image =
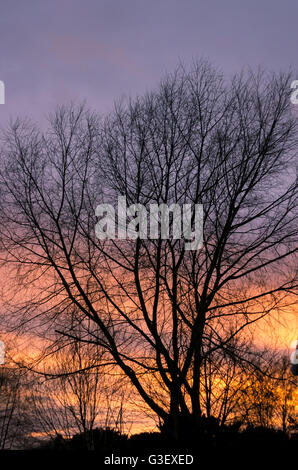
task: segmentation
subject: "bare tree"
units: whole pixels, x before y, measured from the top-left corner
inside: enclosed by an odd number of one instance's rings
[[[241,405],[250,385],[250,379],[255,372],[256,353],[254,352],[252,343],[246,338],[234,337],[226,346],[221,349],[216,349],[211,352],[213,341],[212,335],[204,344],[204,348],[207,352],[206,357],[203,357],[201,378],[202,382],[201,387],[201,395],[202,411],[209,420],[211,417],[216,418],[219,426],[240,423],[243,419],[243,411]],[[241,350],[241,360],[237,359],[237,353]]]
[[[294,378],[289,370],[289,359],[288,361],[289,354],[281,354],[273,368],[276,372],[276,375],[281,379],[276,385],[278,389],[278,400],[275,409],[275,413],[277,424],[284,432],[289,432],[293,430],[297,431],[298,427],[297,398],[298,398],[297,391],[297,380]]]
[[[11,302],[10,319],[25,328],[30,325],[50,339],[54,329],[66,337],[103,346],[117,367],[130,381],[146,404],[164,424],[163,428],[177,438],[187,430],[199,426],[202,413],[201,375],[204,357],[227,344],[247,327],[277,309],[281,314],[292,305],[297,286],[295,264],[297,249],[297,233],[295,225],[297,194],[295,163],[297,140],[297,121],[290,104],[290,76],[247,72],[228,81],[208,63],[200,62],[189,72],[181,68],[163,80],[157,90],[127,103],[116,105],[114,113],[102,120],[81,108],[60,108],[51,119],[49,131],[43,134],[33,126],[17,121],[7,133],[2,152],[1,183],[1,251],[7,274],[11,267],[14,284],[22,290],[28,288],[21,301],[17,294]],[[126,196],[127,204],[142,204],[149,209],[149,204],[203,204],[204,212],[203,248],[187,251],[184,239],[170,238],[98,240],[93,232],[96,224],[95,209],[100,202],[116,203],[118,195]],[[235,357],[241,358],[241,350],[234,350]]]
[[[1,406],[0,411],[0,443],[1,449],[9,448],[13,446],[14,440],[14,423],[13,422],[16,415],[16,411],[18,406],[19,398],[19,382],[16,376],[8,369],[3,367],[1,368],[0,385]]]
[[[78,433],[83,434],[88,449],[93,449],[93,430],[97,427],[111,427],[118,429],[123,424],[117,419],[121,410],[125,406],[121,400],[123,394],[120,388],[119,380],[112,377],[101,366],[103,361],[104,351],[98,346],[76,342],[59,348],[56,353],[52,354],[50,359],[45,362],[44,371],[38,373],[32,386],[30,399],[32,419],[39,434],[53,438],[60,436],[69,438]]]
[[[27,374],[13,363],[10,359],[10,349],[7,347],[6,364],[0,366],[0,449],[18,449],[26,447],[30,445],[32,440],[30,432],[32,432],[29,408],[27,400],[28,382]]]
[[[242,425],[259,426],[265,428],[278,428],[286,432],[290,431],[297,420],[297,414],[295,408],[296,381],[291,375],[289,364],[289,356],[273,349],[267,349],[261,353],[261,359],[255,361],[257,368],[251,368],[250,374],[246,376],[246,387],[242,394],[238,404],[238,411]],[[267,362],[261,366],[261,360]]]

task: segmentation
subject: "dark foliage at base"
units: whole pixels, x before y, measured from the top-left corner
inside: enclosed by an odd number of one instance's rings
[[[76,434],[72,439],[68,440],[59,435],[50,442],[43,444],[33,452],[59,452],[64,451],[68,453],[94,451],[102,456],[111,454],[124,455],[148,455],[152,453],[178,453],[188,452],[197,457],[209,455],[213,458],[222,458],[226,455],[242,455],[248,458],[259,455],[268,456],[288,456],[293,453],[298,446],[298,432],[290,436],[282,431],[259,427],[250,427],[240,431],[237,425],[221,427],[217,426],[215,422],[207,422],[201,428],[200,432],[192,436],[187,431],[184,438],[177,441],[172,440],[163,432],[145,432],[129,437],[112,429],[96,429],[91,433]]]

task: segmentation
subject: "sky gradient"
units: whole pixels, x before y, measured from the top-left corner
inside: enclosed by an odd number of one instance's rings
[[[87,104],[99,112],[105,112],[111,109],[114,99],[129,95],[139,94],[154,87],[165,72],[173,70],[180,60],[187,65],[202,57],[207,58],[220,67],[228,74],[239,70],[246,65],[254,66],[261,65],[269,70],[296,69],[298,54],[298,3],[294,0],[279,1],[269,0],[247,2],[236,0],[217,1],[188,0],[184,2],[176,0],[53,0],[49,1],[31,0],[0,0],[0,80],[4,81],[6,88],[6,104],[0,106],[0,126],[5,126],[8,120],[17,116],[28,116],[42,123],[44,116],[53,110],[57,104],[86,100]]]
[[[270,71],[294,71],[294,76],[298,81],[298,0],[292,0],[134,0],[0,0],[0,80],[5,83],[6,103],[0,106],[0,132],[7,127],[9,120],[14,120],[18,117],[28,117],[44,128],[46,115],[55,110],[57,105],[86,102],[87,106],[102,114],[112,109],[114,100],[143,93],[154,88],[165,73],[173,71],[180,61],[187,66],[202,58],[209,60],[227,75],[237,72],[248,66],[255,68],[260,66]],[[254,339],[257,346],[267,345],[285,350],[296,337],[298,318],[293,308],[281,312],[277,311],[247,330]],[[45,341],[40,338],[44,330],[35,330],[33,321],[29,326],[30,333],[22,334],[16,339],[14,333],[5,336],[6,350],[10,353],[10,347],[15,358],[37,358],[37,354],[44,348]],[[131,401],[126,405],[135,427],[134,431],[148,430],[148,419],[142,420],[132,414]],[[24,296],[23,290],[15,293],[12,287],[11,293],[15,301]],[[2,276],[6,289],[10,287],[4,267]],[[179,374],[175,372],[177,379],[181,383]],[[40,313],[36,316],[38,325]]]
[[[53,111],[58,104],[66,104],[73,100],[79,103],[85,100],[89,106],[103,114],[111,109],[115,99],[130,95],[140,94],[156,86],[163,74],[174,69],[181,60],[186,66],[201,58],[207,58],[227,74],[239,71],[246,66],[256,67],[260,65],[269,70],[297,70],[298,50],[298,2],[291,0],[282,1],[268,0],[246,2],[237,0],[213,0],[209,1],[195,0],[82,0],[0,0],[0,80],[4,81],[6,89],[6,104],[0,106],[0,126],[5,128],[10,119],[27,116],[43,125],[47,114]]]

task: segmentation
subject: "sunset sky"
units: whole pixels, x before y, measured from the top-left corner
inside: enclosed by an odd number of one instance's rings
[[[203,375],[193,373],[195,370],[201,371],[204,364],[207,383],[208,354],[203,354],[203,345],[209,333],[211,340],[209,346],[212,354],[219,349],[225,351],[225,344],[229,342],[233,344],[233,333],[228,341],[223,340],[229,336],[228,327],[230,330],[239,328],[239,338],[244,340],[240,347],[245,355],[246,352],[243,344],[252,339],[251,345],[258,346],[253,352],[266,359],[265,350],[268,345],[271,354],[273,350],[284,353],[290,358],[290,348],[298,334],[298,316],[292,302],[292,285],[290,287],[286,283],[274,290],[275,283],[287,276],[281,271],[266,271],[271,247],[268,241],[276,235],[281,247],[285,247],[287,240],[295,237],[295,229],[285,229],[292,235],[285,235],[282,239],[282,228],[279,233],[279,225],[286,227],[286,222],[282,220],[276,223],[274,217],[278,219],[278,209],[283,208],[283,202],[288,200],[290,209],[285,209],[285,217],[292,213],[293,208],[291,205],[294,198],[290,200],[290,195],[285,196],[284,201],[278,192],[286,183],[288,185],[288,178],[291,177],[295,184],[295,172],[292,165],[288,173],[279,173],[279,169],[286,168],[286,162],[283,167],[283,155],[288,157],[287,148],[293,150],[293,160],[296,158],[296,146],[284,146],[277,157],[271,147],[271,136],[274,143],[275,127],[267,124],[270,123],[270,105],[272,96],[275,94],[268,94],[268,100],[264,100],[254,113],[250,114],[250,108],[254,99],[254,89],[247,87],[248,93],[243,95],[240,92],[249,84],[239,81],[239,88],[235,86],[235,97],[233,99],[239,103],[240,114],[237,114],[237,106],[230,115],[230,102],[225,101],[225,88],[218,88],[217,78],[214,82],[215,95],[207,93],[207,100],[202,92],[197,102],[185,100],[184,109],[187,110],[184,116],[190,131],[185,131],[179,123],[177,127],[185,141],[183,152],[179,151],[174,173],[169,164],[169,182],[166,183],[171,186],[172,173],[175,174],[175,191],[192,191],[195,185],[192,186],[194,180],[196,183],[197,196],[192,200],[204,204],[203,196],[198,195],[201,190],[201,179],[204,181],[204,171],[208,176],[202,190],[213,192],[215,186],[220,194],[213,196],[214,216],[210,209],[210,238],[205,239],[206,263],[198,264],[203,273],[197,285],[191,283],[195,276],[187,278],[189,258],[186,259],[185,277],[189,282],[186,290],[183,282],[186,283],[182,275],[178,288],[174,287],[180,269],[180,260],[177,267],[174,255],[172,260],[174,267],[172,271],[168,268],[168,261],[166,256],[164,261],[165,275],[159,267],[161,253],[157,250],[156,277],[150,278],[151,261],[147,250],[142,255],[147,262],[144,265],[149,273],[147,280],[144,270],[137,271],[139,252],[137,248],[134,263],[131,263],[132,269],[123,269],[123,263],[115,263],[119,278],[122,276],[125,279],[122,285],[114,274],[112,262],[105,252],[103,257],[99,257],[93,262],[93,243],[88,244],[93,236],[93,224],[90,239],[85,237],[86,245],[82,244],[76,231],[80,224],[76,222],[73,239],[61,233],[59,224],[61,219],[71,234],[71,217],[77,212],[65,203],[68,198],[65,195],[71,189],[69,200],[77,199],[75,207],[83,207],[86,198],[86,206],[92,216],[88,221],[95,215],[95,198],[90,198],[90,206],[86,196],[85,187],[91,188],[90,193],[97,195],[97,192],[102,192],[98,198],[106,196],[103,180],[111,189],[111,194],[114,194],[111,181],[118,176],[122,183],[122,174],[125,174],[126,190],[128,186],[125,171],[128,167],[132,174],[132,186],[135,190],[138,172],[129,160],[126,162],[126,152],[130,152],[130,144],[126,146],[126,134],[122,140],[117,135],[117,119],[111,120],[111,128],[115,134],[107,132],[107,140],[99,140],[98,136],[106,130],[102,123],[106,124],[105,120],[97,119],[94,134],[92,126],[86,128],[91,131],[90,147],[83,148],[89,133],[84,134],[78,124],[78,130],[82,132],[80,138],[71,146],[72,131],[70,133],[69,144],[58,134],[57,142],[61,143],[61,150],[53,136],[53,146],[43,146],[48,141],[40,138],[40,143],[30,128],[27,136],[24,137],[24,147],[10,150],[9,138],[4,141],[2,131],[8,128],[8,124],[18,118],[28,118],[36,123],[39,129],[47,129],[46,117],[54,112],[57,106],[86,103],[87,108],[93,109],[101,118],[113,110],[114,102],[126,98],[140,96],[157,88],[160,81],[167,73],[172,73],[180,63],[189,71],[195,62],[199,62],[201,58],[209,62],[223,72],[224,77],[228,78],[249,68],[255,71],[260,67],[270,73],[291,71],[294,78],[298,81],[298,0],[0,0],[0,81],[5,84],[5,104],[0,104],[0,145],[3,170],[0,171],[2,229],[5,231],[8,225],[9,238],[1,238],[1,258],[0,263],[0,340],[4,340],[7,360],[2,369],[5,371],[5,367],[17,370],[17,365],[22,363],[20,370],[24,369],[23,364],[27,364],[27,369],[35,369],[41,376],[48,366],[57,376],[75,375],[73,371],[67,373],[52,366],[58,364],[58,355],[50,355],[49,345],[53,345],[58,335],[65,336],[63,348],[57,340],[57,349],[63,349],[67,341],[79,344],[80,340],[85,345],[89,341],[90,344],[106,348],[108,359],[115,361],[107,366],[103,373],[106,373],[107,381],[105,392],[115,389],[115,398],[111,402],[116,410],[118,410],[121,420],[124,417],[126,419],[126,432],[139,432],[144,430],[153,430],[163,415],[155,410],[170,405],[168,414],[171,417],[173,402],[182,417],[181,430],[189,421],[184,421],[185,408],[191,409],[195,417],[195,412],[201,420],[201,410],[196,405],[201,393],[200,382]],[[150,131],[154,137],[147,153],[155,158],[152,167],[154,172],[144,172],[144,181],[151,178],[159,200],[163,202],[162,184],[158,178],[154,182],[155,162],[160,159],[158,171],[156,170],[156,175],[164,175],[164,165],[159,157],[159,150],[164,151],[168,162],[168,153],[171,155],[175,153],[175,145],[171,146],[169,153],[165,136],[162,135],[157,153],[154,139],[160,129],[166,135],[168,131],[167,127],[168,111],[166,107],[168,105],[165,98],[165,107],[159,106],[162,101],[161,97],[166,95],[156,94],[157,100],[152,102],[156,106],[158,116],[165,116],[164,121],[157,120]],[[45,202],[49,194],[53,195],[53,211],[41,212],[45,216],[39,227],[32,215],[32,226],[24,216],[24,223],[22,221],[22,214],[27,216],[26,203],[32,202],[32,214],[42,200],[40,207],[47,207]],[[230,371],[230,363],[217,360],[216,353],[211,358],[218,369],[211,370],[209,380],[213,379],[213,374],[221,378],[216,378],[217,389],[216,392],[220,398],[222,391],[226,385],[223,376],[220,375],[225,366],[227,371]],[[16,267],[18,258],[14,258],[15,253],[21,253],[23,241],[14,243],[14,237],[17,239],[18,234],[14,224],[19,224],[19,231],[24,238],[24,253],[29,253],[29,258],[32,258],[32,265],[28,262],[28,272],[24,254],[23,270],[18,279]],[[268,251],[259,249],[256,243],[255,248],[245,251],[238,247],[249,245],[250,235],[260,233],[264,227],[269,229],[260,245],[261,247],[268,242]],[[211,143],[214,136],[214,147],[208,147],[208,139],[204,134],[204,120],[202,117],[201,104],[210,99],[211,112],[207,112]],[[268,306],[269,315],[252,324],[242,333],[242,328],[239,326],[254,315],[261,316]],[[292,273],[290,264],[294,250],[287,256],[278,255],[280,257],[275,264],[289,269],[289,273]],[[134,143],[134,118],[138,121],[138,109],[130,122],[131,114],[123,114],[126,123],[126,117],[130,127],[127,135],[133,135],[132,142]],[[253,215],[251,208],[268,207],[272,191],[272,200],[280,198],[279,205],[274,202],[268,212],[265,209],[263,215],[261,210],[257,217]],[[110,411],[110,403],[100,406],[101,414],[98,415],[98,425],[103,426],[104,420]],[[40,236],[39,229],[42,226],[45,233],[50,232],[52,226],[48,222],[55,222],[59,229],[55,234],[56,226],[54,224],[53,239]],[[220,291],[218,297],[210,295],[208,290],[213,285],[214,293],[220,284],[220,272],[225,271],[222,278],[223,294]],[[164,290],[162,294],[159,293],[160,280],[164,276],[163,283],[173,282],[172,296],[169,294],[170,288]],[[289,115],[298,113],[298,106],[287,100],[287,93],[283,94],[288,105],[284,107],[289,110]],[[219,167],[229,168],[226,171],[226,186],[221,181],[225,179],[221,175],[213,180],[209,176],[217,173]],[[193,144],[190,137],[193,132],[196,137],[199,135],[203,143],[201,148],[194,145],[194,152],[191,147]],[[239,220],[247,209],[248,227],[238,224],[237,211],[240,208]],[[180,88],[171,88],[169,102],[174,103],[170,115],[175,107],[175,94],[179,96]],[[245,372],[245,381],[237,377],[244,377],[237,369],[233,379],[237,383],[244,382],[251,376]],[[147,148],[143,152],[143,137],[136,133],[136,142],[140,142],[140,152],[142,163],[143,153],[146,154]],[[256,156],[256,167],[260,175],[264,172],[263,176],[267,186],[263,185],[261,178],[260,189],[257,172],[254,169],[253,158]],[[98,362],[95,363],[95,366],[83,363],[83,366],[79,363],[78,369],[92,370],[96,367],[99,371]],[[103,152],[98,152],[99,159],[89,160],[89,150],[91,155],[95,146]],[[286,291],[284,303],[274,303],[274,294],[276,297],[281,293],[282,300],[283,291]],[[80,258],[80,252],[90,255],[89,265],[85,265]],[[68,153],[70,153],[74,170],[71,178],[68,178],[69,166]],[[277,129],[281,134],[281,142],[284,138],[286,143],[287,134],[284,130],[284,122]],[[282,355],[270,356],[272,371]],[[246,134],[250,123],[252,129],[259,126],[255,136],[253,132],[246,141]],[[223,96],[223,105],[212,118],[212,107],[221,102]],[[201,281],[203,286],[205,265],[206,264],[206,288],[203,288],[203,294],[199,291]],[[259,292],[265,291],[268,285],[273,291],[263,299]],[[235,352],[237,352],[238,342],[230,354],[235,357],[234,365],[240,361]],[[170,436],[171,421],[163,417],[166,430]],[[155,408],[146,402],[146,393],[139,393],[148,390],[148,397],[154,405],[154,399],[158,405]],[[64,131],[67,137],[68,128],[61,117],[61,136]],[[247,121],[242,119],[243,104],[246,98]],[[238,272],[233,266],[234,255],[237,254],[238,259],[235,265],[243,263]],[[256,266],[261,259],[262,268],[249,269],[251,260]],[[185,179],[180,179],[179,167],[186,168]],[[146,127],[151,113],[144,113],[142,117]],[[212,310],[218,312],[219,321],[215,313],[208,324],[208,314]],[[120,388],[120,373],[126,375],[127,382],[124,381]],[[123,249],[123,259],[128,260],[130,251]],[[224,254],[225,250],[228,254],[221,265],[221,247]],[[246,193],[253,195],[255,190],[255,198],[247,199],[247,206],[245,204]],[[232,147],[229,150],[230,140],[235,139],[235,155]],[[232,212],[235,219],[229,224],[221,222],[229,219]],[[234,239],[229,237],[224,230],[237,233]],[[269,118],[262,121],[263,105]],[[217,152],[220,156],[226,151],[225,159],[217,161]],[[181,86],[181,103],[187,94]],[[32,138],[32,146],[26,147],[26,138]],[[200,323],[195,320],[200,316],[203,318],[202,329],[199,328]],[[77,330],[81,336],[79,342],[72,332]],[[51,265],[51,256],[56,257],[59,263]],[[196,155],[189,163],[189,149]],[[258,92],[259,82],[250,77]],[[208,84],[212,84],[212,75],[206,74]],[[236,188],[242,186],[234,198],[231,195]],[[125,166],[117,166],[118,160],[124,159]],[[106,179],[99,180],[98,174],[101,170]],[[16,180],[16,190],[10,194],[10,189]],[[84,211],[78,210],[78,220],[81,216],[83,221]],[[215,128],[224,116],[223,127]],[[192,177],[190,168],[197,170],[197,175]],[[195,93],[197,84],[191,88],[190,96]],[[198,394],[189,394],[189,390],[195,390],[197,386]],[[42,174],[42,178],[34,180],[35,170],[37,175]],[[212,232],[212,217],[215,217],[214,227],[217,229]],[[146,301],[151,312],[147,319]],[[113,162],[110,150],[116,148]],[[239,176],[236,170],[234,174],[234,167],[242,168]],[[21,320],[30,318],[31,322],[21,324]],[[83,249],[74,254],[73,246]],[[156,282],[157,285],[156,293],[150,297]],[[56,157],[58,155],[57,164],[53,155],[51,160],[51,148]],[[36,199],[31,188],[38,189]],[[53,256],[51,250],[47,250],[47,243],[53,247]],[[45,435],[37,429],[35,436]],[[102,156],[107,148],[107,158],[104,160]],[[62,388],[62,394],[73,396]],[[102,273],[99,278],[94,276],[94,272]],[[188,340],[191,354],[188,361]],[[217,242],[220,249],[212,251]],[[94,260],[98,253],[104,252],[94,250]],[[243,137],[243,147],[237,145]],[[278,247],[272,242],[272,252]],[[189,301],[189,308],[184,311],[184,302],[186,306]],[[213,400],[216,406],[220,401],[218,398]],[[256,92],[256,103],[259,104],[259,96]],[[122,399],[124,404],[124,415],[122,416]],[[138,278],[140,272],[143,277],[140,283]],[[275,142],[276,148],[279,148],[279,139]],[[266,163],[266,157],[275,163]],[[50,401],[50,410],[56,409]],[[18,155],[20,155],[21,165],[18,166]],[[12,261],[10,269],[6,260]],[[222,129],[227,128],[226,134],[222,134]],[[24,183],[17,186],[24,176]],[[32,167],[26,164],[26,156]],[[123,191],[120,182],[118,192]],[[70,362],[70,354],[64,356]],[[208,150],[204,155],[206,141]],[[63,165],[63,171],[59,170],[58,166]],[[242,202],[237,207],[238,197]],[[58,233],[58,241],[56,244],[55,235]],[[202,307],[197,299],[202,298]],[[82,339],[87,331],[87,340]],[[287,372],[290,374],[290,359]],[[275,183],[279,179],[280,189]],[[42,184],[53,181],[53,185]],[[7,208],[7,219],[3,207]],[[290,219],[289,228],[295,218]],[[187,367],[181,365],[185,359]],[[282,91],[288,88],[288,81]],[[229,169],[230,159],[232,160],[231,170]],[[104,163],[111,160],[111,166]],[[185,183],[189,178],[191,182],[189,185]],[[192,334],[197,328],[199,334]],[[159,341],[159,334],[165,343]],[[130,373],[135,366],[136,373]],[[93,168],[100,170],[97,175]],[[134,154],[134,145],[132,144],[132,155]],[[179,103],[177,116],[180,116]],[[61,207],[59,198],[62,192]],[[172,191],[167,188],[166,195]],[[63,321],[67,323],[64,331]],[[5,175],[1,186],[2,174]],[[186,75],[182,79],[187,83]],[[276,105],[276,117],[279,107]],[[53,128],[49,140],[54,134]],[[240,133],[234,134],[234,128]],[[86,160],[82,156],[85,150]],[[208,164],[214,160],[214,166]],[[154,322],[158,325],[154,331]],[[112,346],[112,334],[115,346]],[[293,398],[297,403],[297,394]],[[57,406],[60,403],[56,395]],[[206,160],[201,167],[201,160]],[[268,164],[268,171],[263,169]],[[60,269],[65,277],[60,276]],[[29,290],[25,291],[26,282]],[[214,301],[214,306],[207,311]],[[221,332],[216,337],[217,329]],[[242,166],[244,160],[248,165]],[[58,206],[56,219],[54,215]],[[0,433],[0,450],[1,450],[1,433]],[[293,127],[293,135],[297,128]],[[72,187],[68,181],[74,182]],[[222,192],[220,184],[225,188]],[[61,236],[63,243],[59,245]],[[225,201],[230,201],[225,207]],[[222,230],[222,235],[218,236],[219,232]],[[210,262],[210,277],[208,271]],[[92,308],[95,313],[92,318]],[[55,391],[55,381],[52,393]],[[18,145],[18,138],[14,138]],[[92,173],[88,173],[90,166]],[[82,201],[78,201],[82,194]],[[245,232],[249,236],[245,239]],[[42,244],[46,240],[44,249]],[[39,163],[42,161],[39,172]],[[9,223],[2,222],[8,219]],[[26,310],[26,301],[29,308]],[[225,318],[222,312],[228,315]],[[178,338],[179,331],[182,337]],[[250,363],[248,359],[246,362],[249,366]],[[35,241],[42,240],[40,244]],[[60,253],[62,261],[60,266]],[[76,325],[75,320],[80,319]],[[217,347],[213,345],[218,341]],[[104,261],[109,261],[105,266]],[[230,131],[229,123],[232,123]],[[4,205],[7,197],[7,205]],[[17,212],[13,212],[13,206]],[[271,226],[274,226],[271,234]],[[7,239],[13,243],[7,243]],[[31,250],[31,242],[34,249]],[[277,281],[274,277],[277,273]],[[193,298],[192,288],[195,294]],[[25,315],[21,318],[21,312]],[[69,327],[70,334],[66,330]],[[171,353],[175,359],[171,359]],[[100,361],[96,355],[96,361]],[[158,366],[155,368],[155,360]],[[93,178],[96,183],[93,185]],[[79,191],[82,185],[82,192]],[[46,195],[44,198],[39,195]],[[277,118],[272,121],[277,122]],[[30,220],[30,210],[28,210]],[[42,388],[38,389],[38,394]],[[76,268],[77,272],[73,275]],[[288,136],[291,130],[290,126]],[[106,355],[103,356],[106,361]],[[7,176],[11,176],[11,180]],[[104,276],[108,272],[106,278]]]
[[[6,104],[0,106],[0,125],[5,126],[9,119],[14,119],[18,116],[27,116],[42,123],[46,115],[54,109],[57,104],[86,100],[87,104],[102,113],[111,109],[115,99],[144,92],[155,86],[165,72],[173,70],[180,60],[187,65],[202,57],[207,58],[220,67],[228,75],[248,65],[254,67],[260,65],[269,70],[296,69],[298,56],[296,48],[298,41],[298,4],[293,0],[283,2],[266,0],[261,2],[254,0],[247,3],[234,0],[205,2],[196,0],[181,1],[173,0],[154,1],[128,0],[121,2],[115,0],[99,1],[55,0],[48,2],[29,0],[25,2],[13,0],[1,2],[0,21],[0,80],[4,81],[6,89]],[[288,339],[288,329],[292,330],[291,321],[283,329],[282,337]]]

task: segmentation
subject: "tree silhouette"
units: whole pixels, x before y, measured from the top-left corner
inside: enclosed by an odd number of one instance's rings
[[[291,76],[248,72],[227,80],[207,62],[199,62],[190,72],[181,68],[164,79],[156,91],[115,106],[115,110],[105,119],[80,107],[60,107],[51,118],[49,130],[43,133],[32,125],[19,120],[6,132],[6,140],[2,150],[0,228],[2,258],[7,275],[23,294],[11,300],[10,323],[37,328],[50,340],[55,329],[66,338],[98,345],[105,349],[116,370],[125,375],[147,405],[163,423],[163,429],[177,439],[187,431],[200,428],[202,412],[201,378],[204,360],[216,350],[229,349],[236,359],[242,361],[241,350],[229,345],[247,327],[278,309],[282,312],[293,304],[296,281],[295,258],[297,251],[295,157],[297,141],[297,120],[289,102]],[[126,197],[128,205],[141,203],[147,208],[152,204],[203,204],[204,216],[203,247],[197,250],[185,250],[185,239],[97,239],[94,232],[96,223],[95,208],[101,202],[115,204],[119,195]]]

